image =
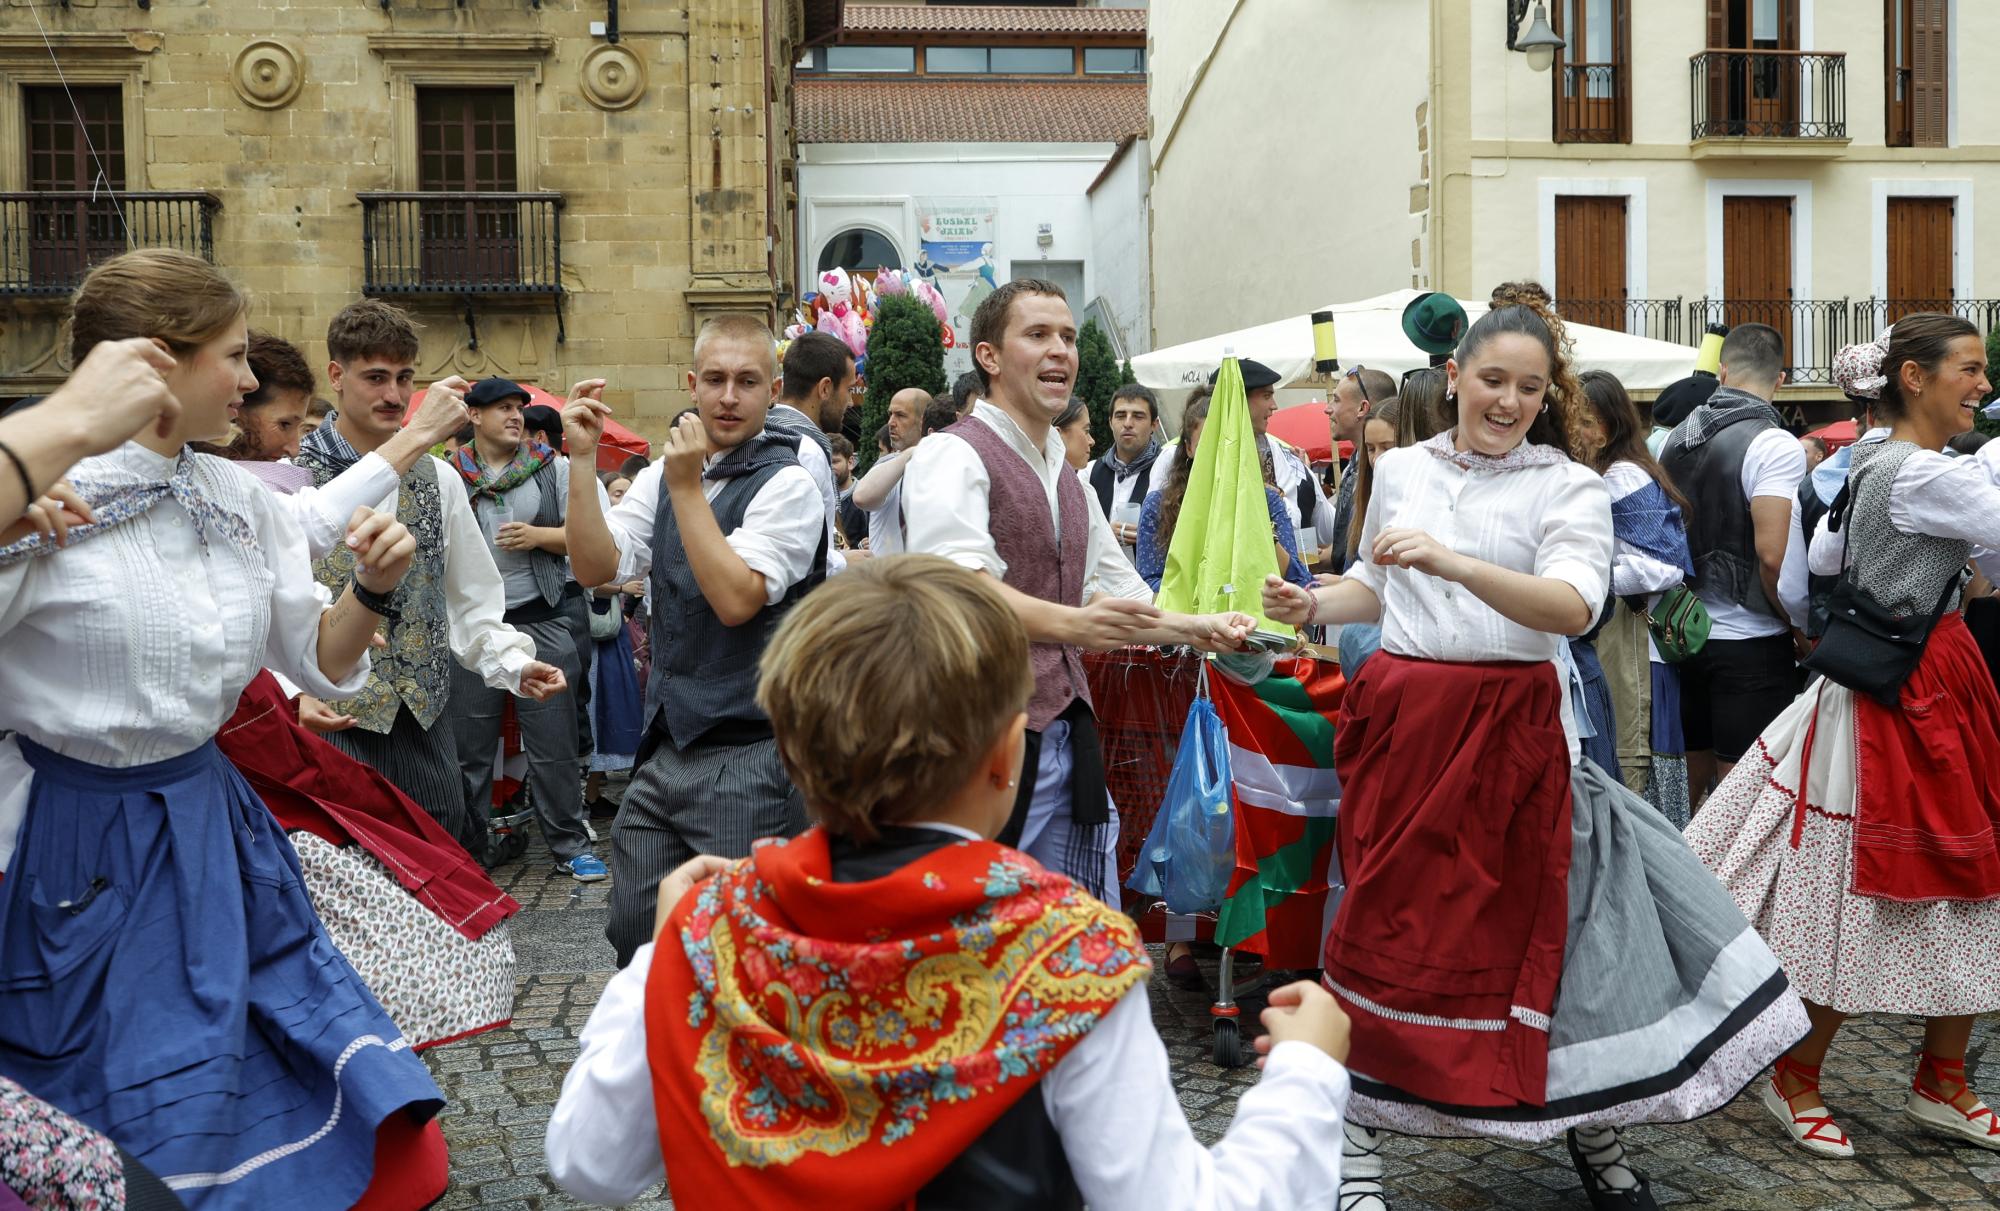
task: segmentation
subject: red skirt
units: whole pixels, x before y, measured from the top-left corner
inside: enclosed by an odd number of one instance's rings
[[[1863,694],[1854,695],[1857,748],[1857,792],[1853,846],[1853,891],[1859,895],[1907,902],[2000,899],[2000,700],[1981,653],[1960,615],[1953,611],[1939,621],[1916,669],[1902,690],[1899,709],[1886,706]]]
[[[1457,663],[1410,659],[1382,651],[1372,658],[1346,692],[1333,751],[1344,790],[1336,836],[1347,889],[1324,948],[1325,979],[1353,1020],[1353,1050],[1371,1073],[1427,1101],[1466,1107],[1541,1105],[1546,1101],[1549,1029],[1567,938],[1572,803],[1568,746],[1560,722],[1561,684],[1552,663]]]

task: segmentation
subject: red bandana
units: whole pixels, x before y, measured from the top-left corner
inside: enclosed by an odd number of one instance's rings
[[[1017,851],[986,841],[952,843],[881,879],[848,884],[831,881],[828,836],[816,827],[792,841],[766,844],[677,904],[652,965],[646,995],[646,1036],[663,1151],[673,1199],[681,1206],[890,1208],[903,1205],[1055,1066],[1150,968],[1131,920]]]

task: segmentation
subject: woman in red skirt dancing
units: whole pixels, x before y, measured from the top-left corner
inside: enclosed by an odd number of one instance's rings
[[[1775,959],[1662,815],[1580,755],[1577,725],[1555,661],[1564,638],[1588,631],[1605,602],[1614,554],[1610,502],[1603,480],[1569,456],[1572,413],[1584,404],[1565,354],[1560,321],[1543,305],[1498,306],[1472,326],[1447,369],[1456,428],[1379,460],[1359,548],[1367,555],[1339,584],[1308,593],[1274,578],[1266,582],[1265,613],[1285,623],[1381,621],[1382,647],[1348,686],[1333,755],[1344,789],[1337,844],[1348,887],[1324,946],[1325,981],[1354,1021],[1353,1077],[1340,1202],[1341,1211],[1383,1211],[1379,1130],[1539,1141],[1567,1131],[1570,1152],[1594,1208],[1653,1208],[1646,1180],[1628,1161],[1617,1128],[1630,1123],[1686,1120],[1721,1107],[1806,1030],[1804,1014]]]
[[[1849,519],[1837,534],[1822,528],[1813,551],[1846,565],[1853,582],[1896,616],[1923,623],[1940,614],[1919,662],[1892,706],[1821,678],[1771,724],[1690,825],[1688,839],[1779,955],[1813,1017],[1811,1034],[1781,1059],[1762,1097],[1799,1145],[1823,1156],[1852,1156],[1850,1141],[1819,1097],[1819,1068],[1846,1016],[1866,1012],[1920,1015],[1929,1019],[1906,1113],[1929,1130],[2000,1150],[2000,1122],[1968,1085],[1964,1061],[1975,1015],[2000,1009],[2000,704],[1979,650],[1957,609],[1960,578],[1971,556],[2000,548],[2000,452],[1954,459],[1940,452],[1949,438],[1968,429],[1988,386],[1984,348],[1973,324],[1940,314],[1917,314],[1898,321],[1891,334],[1875,416],[1891,429],[1856,446],[1847,484]]]

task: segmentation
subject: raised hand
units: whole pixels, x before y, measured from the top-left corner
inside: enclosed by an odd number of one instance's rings
[[[669,434],[662,456],[663,465],[662,474],[670,486],[690,487],[699,484],[705,460],[711,452],[706,431],[699,417],[693,413],[681,417]]]
[[[176,368],[176,359],[150,338],[137,337],[97,343],[54,396],[65,397],[73,406],[66,411],[82,421],[87,455],[110,451],[150,427],[161,439],[170,436],[182,409],[164,377]]]
[[[446,440],[459,432],[470,419],[470,414],[464,402],[464,395],[470,384],[461,376],[452,376],[428,386],[420,400],[407,428],[427,445],[433,446]]]
[[[384,595],[394,590],[408,570],[416,548],[415,540],[406,527],[389,514],[362,507],[356,510],[348,525],[346,544],[356,557],[354,576],[356,581],[371,592]]]
[[[1267,575],[1262,591],[1262,608],[1265,615],[1273,621],[1297,627],[1310,624],[1315,608],[1315,599],[1308,591],[1275,574]]]
[[[605,429],[605,421],[611,416],[611,408],[600,400],[605,380],[588,380],[575,386],[562,411],[562,419],[565,443],[572,460],[592,461]]]

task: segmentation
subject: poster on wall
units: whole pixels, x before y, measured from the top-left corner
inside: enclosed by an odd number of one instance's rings
[[[995,198],[918,198],[916,202],[921,242],[912,271],[937,287],[944,298],[953,331],[946,354],[946,373],[953,378],[972,369],[970,321],[980,302],[998,285],[994,242],[998,206]]]

